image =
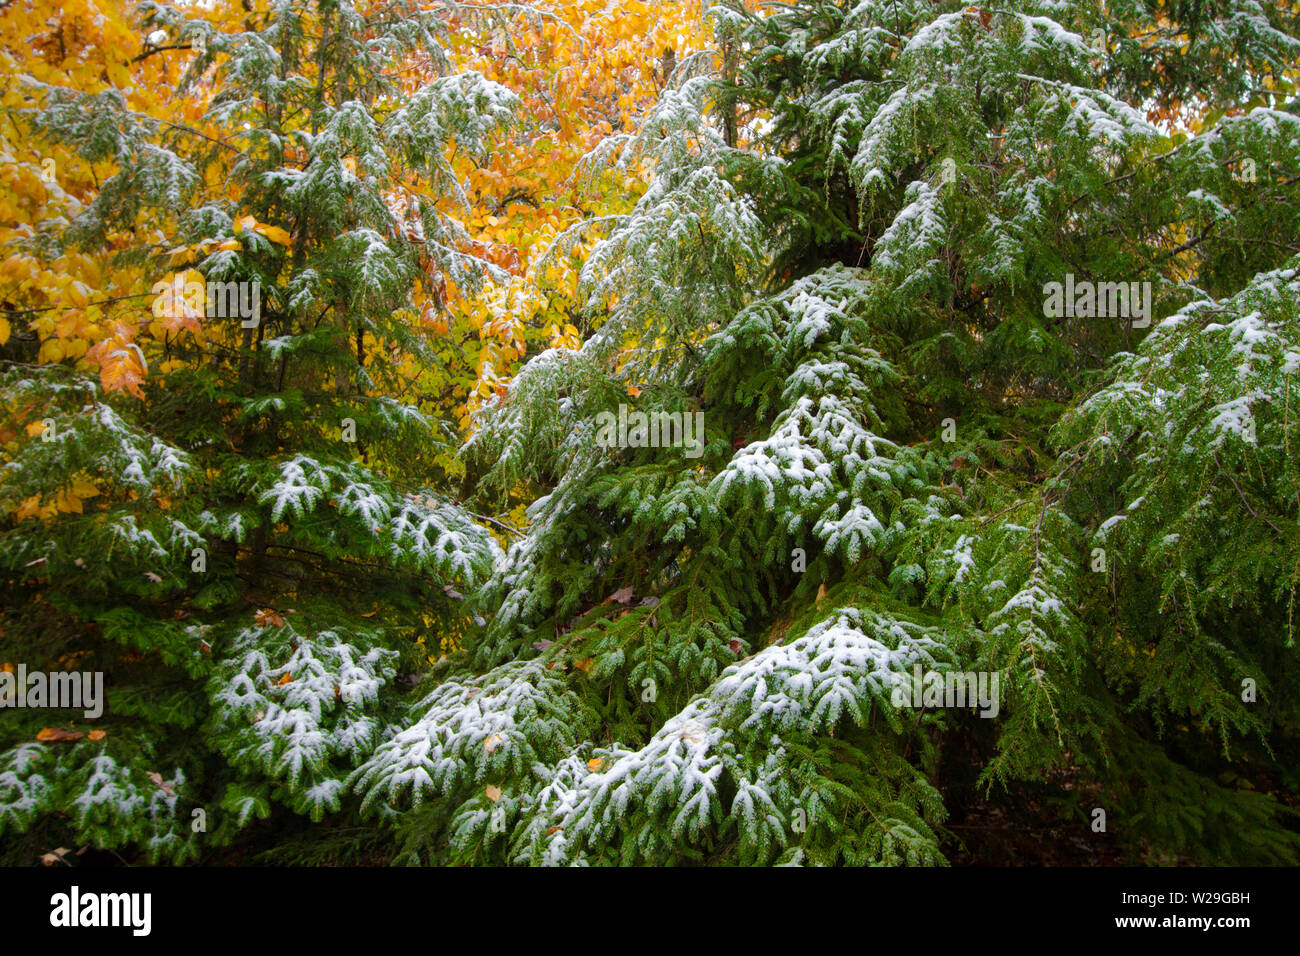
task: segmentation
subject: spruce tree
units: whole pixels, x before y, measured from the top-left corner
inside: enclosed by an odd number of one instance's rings
[[[653,180],[631,213],[614,221],[584,267],[589,336],[580,350],[553,350],[532,358],[465,448],[472,481],[485,502],[528,488],[530,528],[478,599],[488,621],[401,732],[370,755],[354,778],[372,811],[406,810],[395,821],[409,860],[542,863],[944,863],[960,845],[945,821],[1052,802],[1060,826],[1085,838],[1104,809],[1110,836],[1136,858],[1294,863],[1294,742],[1292,609],[1299,559],[1291,423],[1298,363],[1296,193],[1300,124],[1293,83],[1300,27],[1293,9],[1249,3],[1017,5],[870,1],[711,5],[719,53],[686,58],[641,130],[609,139],[593,161],[653,168]],[[999,714],[908,705],[915,667],[942,673],[995,672],[1001,680]],[[612,448],[598,429],[622,404],[644,414],[703,412],[706,438],[700,458],[632,434]],[[1050,308],[1052,284],[1080,281],[1135,289],[1129,314]],[[1189,114],[1200,129],[1172,131]]]
[[[102,671],[108,682],[107,716],[96,722],[34,710],[7,711],[0,745],[0,835],[31,831],[30,847],[89,845],[162,861],[206,860],[236,841],[255,853],[272,834],[282,857],[336,850],[355,859],[368,844],[332,838],[344,820],[345,777],[388,733],[399,676],[414,673],[471,623],[461,595],[485,577],[499,548],[489,532],[453,500],[454,436],[441,408],[421,409],[409,390],[430,352],[415,294],[434,307],[449,282],[472,288],[484,272],[463,241],[451,154],[482,155],[495,131],[513,122],[514,95],[474,73],[452,73],[446,53],[448,11],[400,1],[380,5],[280,0],[227,34],[168,5],[145,4],[143,30],[198,49],[175,94],[208,103],[192,128],[130,112],[115,89],[96,95],[42,87],[36,128],[114,170],[60,241],[93,251],[109,235],[132,230],[139,242],[117,254],[167,285],[139,298],[138,321],[164,323],[161,355],[120,343],[124,357],[154,360],[144,387],[112,392],[66,367],[9,367],[3,378],[7,435],[17,435],[0,486],[0,502],[20,517],[2,531],[4,659],[42,670]],[[298,816],[318,821],[331,818],[299,851],[292,848]],[[62,729],[83,739],[40,743],[42,726],[71,719]],[[5,839],[19,859],[30,845]]]

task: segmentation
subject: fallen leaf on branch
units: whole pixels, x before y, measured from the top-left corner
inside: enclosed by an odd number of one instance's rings
[[[40,729],[35,739],[40,742],[70,742],[82,739],[86,735],[82,732],[49,727]]]
[[[154,784],[168,796],[174,797],[175,793],[171,783],[163,778],[159,772],[151,771],[146,774]]]
[[[608,597],[604,603],[616,602],[623,605],[628,605],[634,600],[634,590],[631,586],[627,586],[616,591]]]
[[[283,618],[274,609],[266,608],[257,612],[254,616],[255,623],[261,626],[271,626],[279,628],[284,626]]]

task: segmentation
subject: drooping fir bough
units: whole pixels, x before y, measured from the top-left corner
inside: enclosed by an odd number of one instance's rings
[[[201,65],[219,79],[210,108],[228,124],[237,158],[123,116],[113,129],[52,89],[38,123],[137,173],[109,182],[68,239],[103,233],[111,210],[164,209],[185,241],[239,241],[202,261],[207,276],[259,279],[268,303],[254,343],[231,330],[167,374],[153,403],[109,400],[63,372],[14,370],[5,382],[14,434],[52,416],[55,442],[17,437],[0,493],[11,510],[95,481],[95,508],[7,526],[0,544],[8,574],[5,632],[29,662],[85,653],[111,673],[107,737],[54,745],[16,734],[0,775],[0,827],[193,860],[258,845],[260,817],[290,828],[281,857],[484,863],[939,864],[993,853],[971,833],[1041,825],[1060,842],[1151,861],[1296,862],[1296,586],[1300,578],[1300,483],[1293,451],[1300,351],[1300,8],[1288,3],[1029,3],[998,7],[872,1],[710,5],[717,49],[678,57],[671,82],[638,129],[609,137],[590,163],[651,174],[631,212],[583,225],[606,233],[583,267],[585,342],[533,356],[450,462],[430,419],[387,397],[393,355],[420,355],[409,296],[413,284],[473,280],[448,211],[412,198],[415,221],[391,212],[410,170],[452,195],[445,148],[484,148],[510,102],[505,92],[460,76],[400,97],[384,89],[379,61],[406,48],[361,40],[372,27],[347,5],[280,4],[255,36],[212,37]],[[703,415],[703,454],[666,443],[600,441],[599,422],[621,412]],[[999,675],[995,718],[967,706],[908,706],[915,672]],[[1111,308],[1052,309],[1048,291],[1066,279],[1152,288],[1151,327]],[[235,209],[201,203],[204,162],[226,168],[243,189]],[[413,692],[394,676],[418,668],[409,638],[455,635]],[[528,501],[525,533],[502,551],[489,521]],[[336,437],[344,408],[356,420],[364,455]],[[209,548],[207,578],[184,572],[196,541]],[[402,20],[397,40],[424,40],[423,19]],[[200,806],[217,823],[196,835],[186,814]]]

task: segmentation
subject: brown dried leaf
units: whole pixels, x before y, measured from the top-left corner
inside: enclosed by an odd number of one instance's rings
[[[161,790],[169,796],[174,797],[175,793],[171,784],[162,777],[159,772],[151,771],[146,774],[152,782]]]
[[[629,605],[634,599],[634,590],[631,585],[617,590],[606,599],[605,603],[616,602],[623,605]]]
[[[261,626],[272,626],[278,628],[283,627],[284,623],[283,619],[275,609],[265,608],[258,611],[254,616],[255,623]]]

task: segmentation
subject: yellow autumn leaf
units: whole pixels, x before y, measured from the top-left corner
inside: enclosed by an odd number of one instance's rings
[[[64,340],[73,338],[80,334],[85,322],[85,314],[79,309],[72,309],[65,313],[58,319],[55,330],[57,335]]]
[[[46,517],[51,509],[47,508],[42,508],[39,495],[34,495],[24,500],[15,510],[15,519],[20,522],[29,518]]]
[[[69,490],[71,494],[83,499],[91,498],[100,494],[100,491],[94,483],[84,478],[75,478],[72,483]]]
[[[283,245],[289,245],[291,238],[290,234],[282,228],[262,223],[259,223],[253,228],[271,241]]]
[[[17,254],[13,254],[6,258],[0,266],[0,274],[7,278],[14,279],[30,274],[30,259]]]

